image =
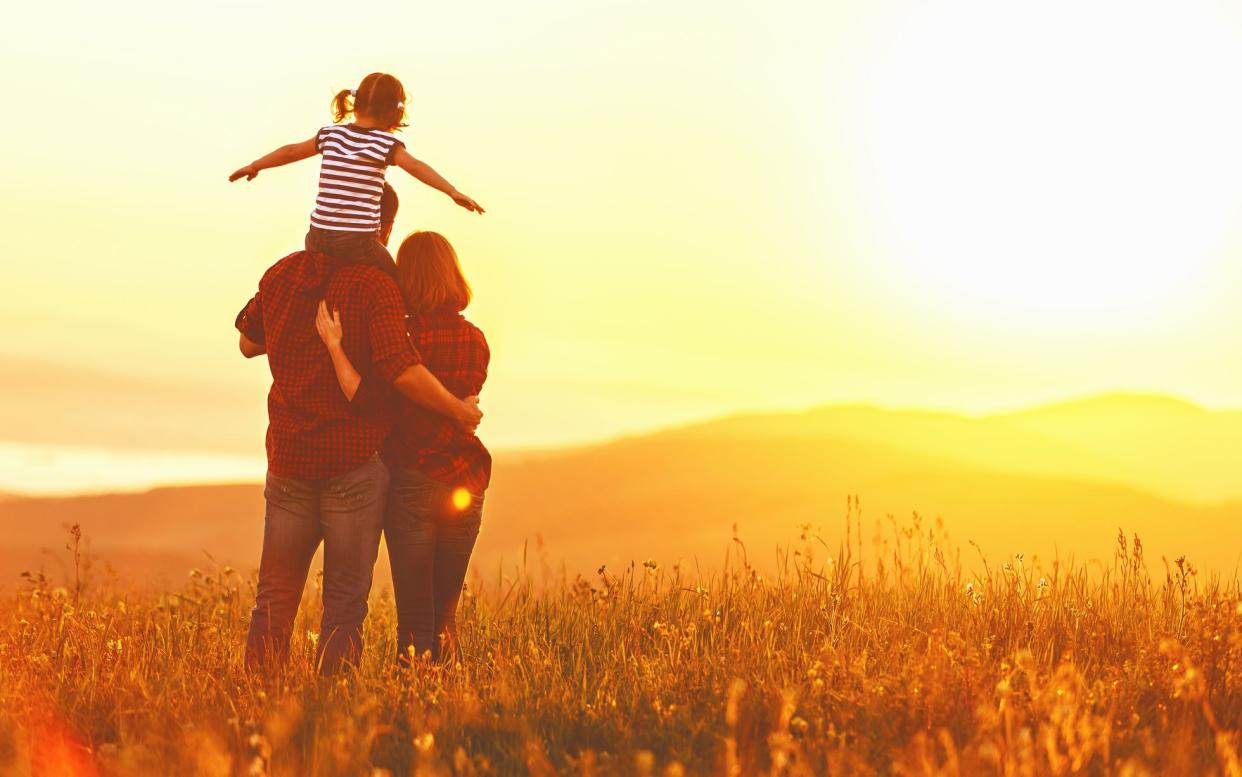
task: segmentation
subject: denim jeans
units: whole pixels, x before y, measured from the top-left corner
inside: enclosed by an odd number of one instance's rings
[[[480,529],[483,501],[482,495],[472,495],[464,509],[453,506],[452,488],[413,469],[394,470],[384,531],[390,557],[398,624],[398,661],[409,661],[411,645],[417,657],[429,653],[433,660],[459,656],[456,625],[456,613],[470,557]]]
[[[330,255],[342,262],[364,264],[377,267],[395,278],[397,274],[396,264],[387,248],[380,240],[377,232],[357,232],[329,230],[311,226],[306,236],[305,246],[308,251],[315,251]]]
[[[364,465],[344,474],[319,481],[300,481],[268,473],[265,491],[266,507],[264,537],[257,592],[246,647],[246,665],[253,669],[285,661],[291,634],[311,562],[321,541],[324,545],[323,605],[316,659],[321,674],[334,674],[346,663],[355,663],[362,647],[362,624],[368,612],[368,601],[377,556],[390,478],[387,468],[377,455]]]

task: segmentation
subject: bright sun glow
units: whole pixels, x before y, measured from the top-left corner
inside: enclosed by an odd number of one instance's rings
[[[472,501],[472,495],[466,488],[458,487],[451,493],[451,501],[454,508],[459,511],[462,511],[469,507]]]
[[[1185,306],[1237,230],[1242,189],[1242,104],[1234,98],[1242,57],[1222,6],[1203,3],[1161,4],[1054,2],[1023,5],[965,0],[919,6],[873,50],[855,101],[858,142],[868,151],[858,161],[881,245],[891,264],[885,270],[904,277],[912,296],[996,321],[1066,325],[1091,321],[1132,324],[1145,315]]]

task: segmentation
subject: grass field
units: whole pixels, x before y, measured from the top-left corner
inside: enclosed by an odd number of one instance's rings
[[[157,594],[120,582],[31,580],[0,604],[0,775],[482,775],[487,774],[786,775],[1242,775],[1242,602],[1238,581],[1205,580],[1185,560],[1149,563],[1138,540],[1119,535],[1103,563],[1075,566],[948,548],[937,526],[863,523],[854,516],[827,541],[809,527],[784,554],[781,573],[764,578],[747,563],[745,546],[732,542],[725,567],[709,572],[650,561],[585,579],[520,569],[470,581],[462,616],[463,664],[394,671],[392,602],[380,594],[373,603],[362,666],[346,677],[320,681],[310,665],[319,610],[317,591],[309,585],[289,668],[279,677],[249,677],[239,662],[254,584],[226,568],[192,574],[182,591]]]

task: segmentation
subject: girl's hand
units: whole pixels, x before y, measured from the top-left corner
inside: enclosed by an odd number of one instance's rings
[[[259,174],[259,170],[255,165],[251,164],[240,168],[229,176],[229,181],[232,182],[244,177],[248,181],[252,180]]]
[[[458,191],[454,190],[450,195],[456,204],[470,211],[481,214],[485,212],[483,208],[469,196],[465,195]]]
[[[329,314],[325,301],[321,300],[319,304],[316,320],[316,330],[329,351],[334,351],[340,348],[343,331],[338,310]]]

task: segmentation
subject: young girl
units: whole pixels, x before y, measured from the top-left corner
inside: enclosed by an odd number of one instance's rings
[[[397,165],[422,182],[448,195],[460,206],[480,214],[485,211],[471,198],[461,193],[431,167],[411,156],[393,132],[405,126],[405,91],[399,80],[386,73],[373,73],[365,77],[356,90],[341,90],[332,101],[335,124],[324,127],[310,140],[284,146],[235,171],[228,180],[253,180],[261,170],[280,166],[322,154],[318,193],[306,240],[306,249],[329,254],[343,261],[372,264],[396,276],[394,261],[379,236],[381,196],[384,188],[386,166]],[[351,124],[341,124],[350,114],[355,118]]]
[[[384,531],[389,550],[398,619],[398,660],[405,661],[428,654],[434,659],[453,660],[459,656],[455,616],[470,558],[480,528],[484,497],[491,478],[491,455],[476,435],[407,401],[400,401],[384,454],[392,475]],[[485,382],[491,353],[483,333],[460,314],[472,297],[452,245],[437,232],[415,232],[406,238],[397,253],[398,281],[408,312],[407,329],[426,366],[449,391],[460,397],[478,396]],[[375,407],[377,386],[360,376],[341,347],[342,329],[339,316],[320,303],[316,326],[331,355],[341,389],[356,408]]]

